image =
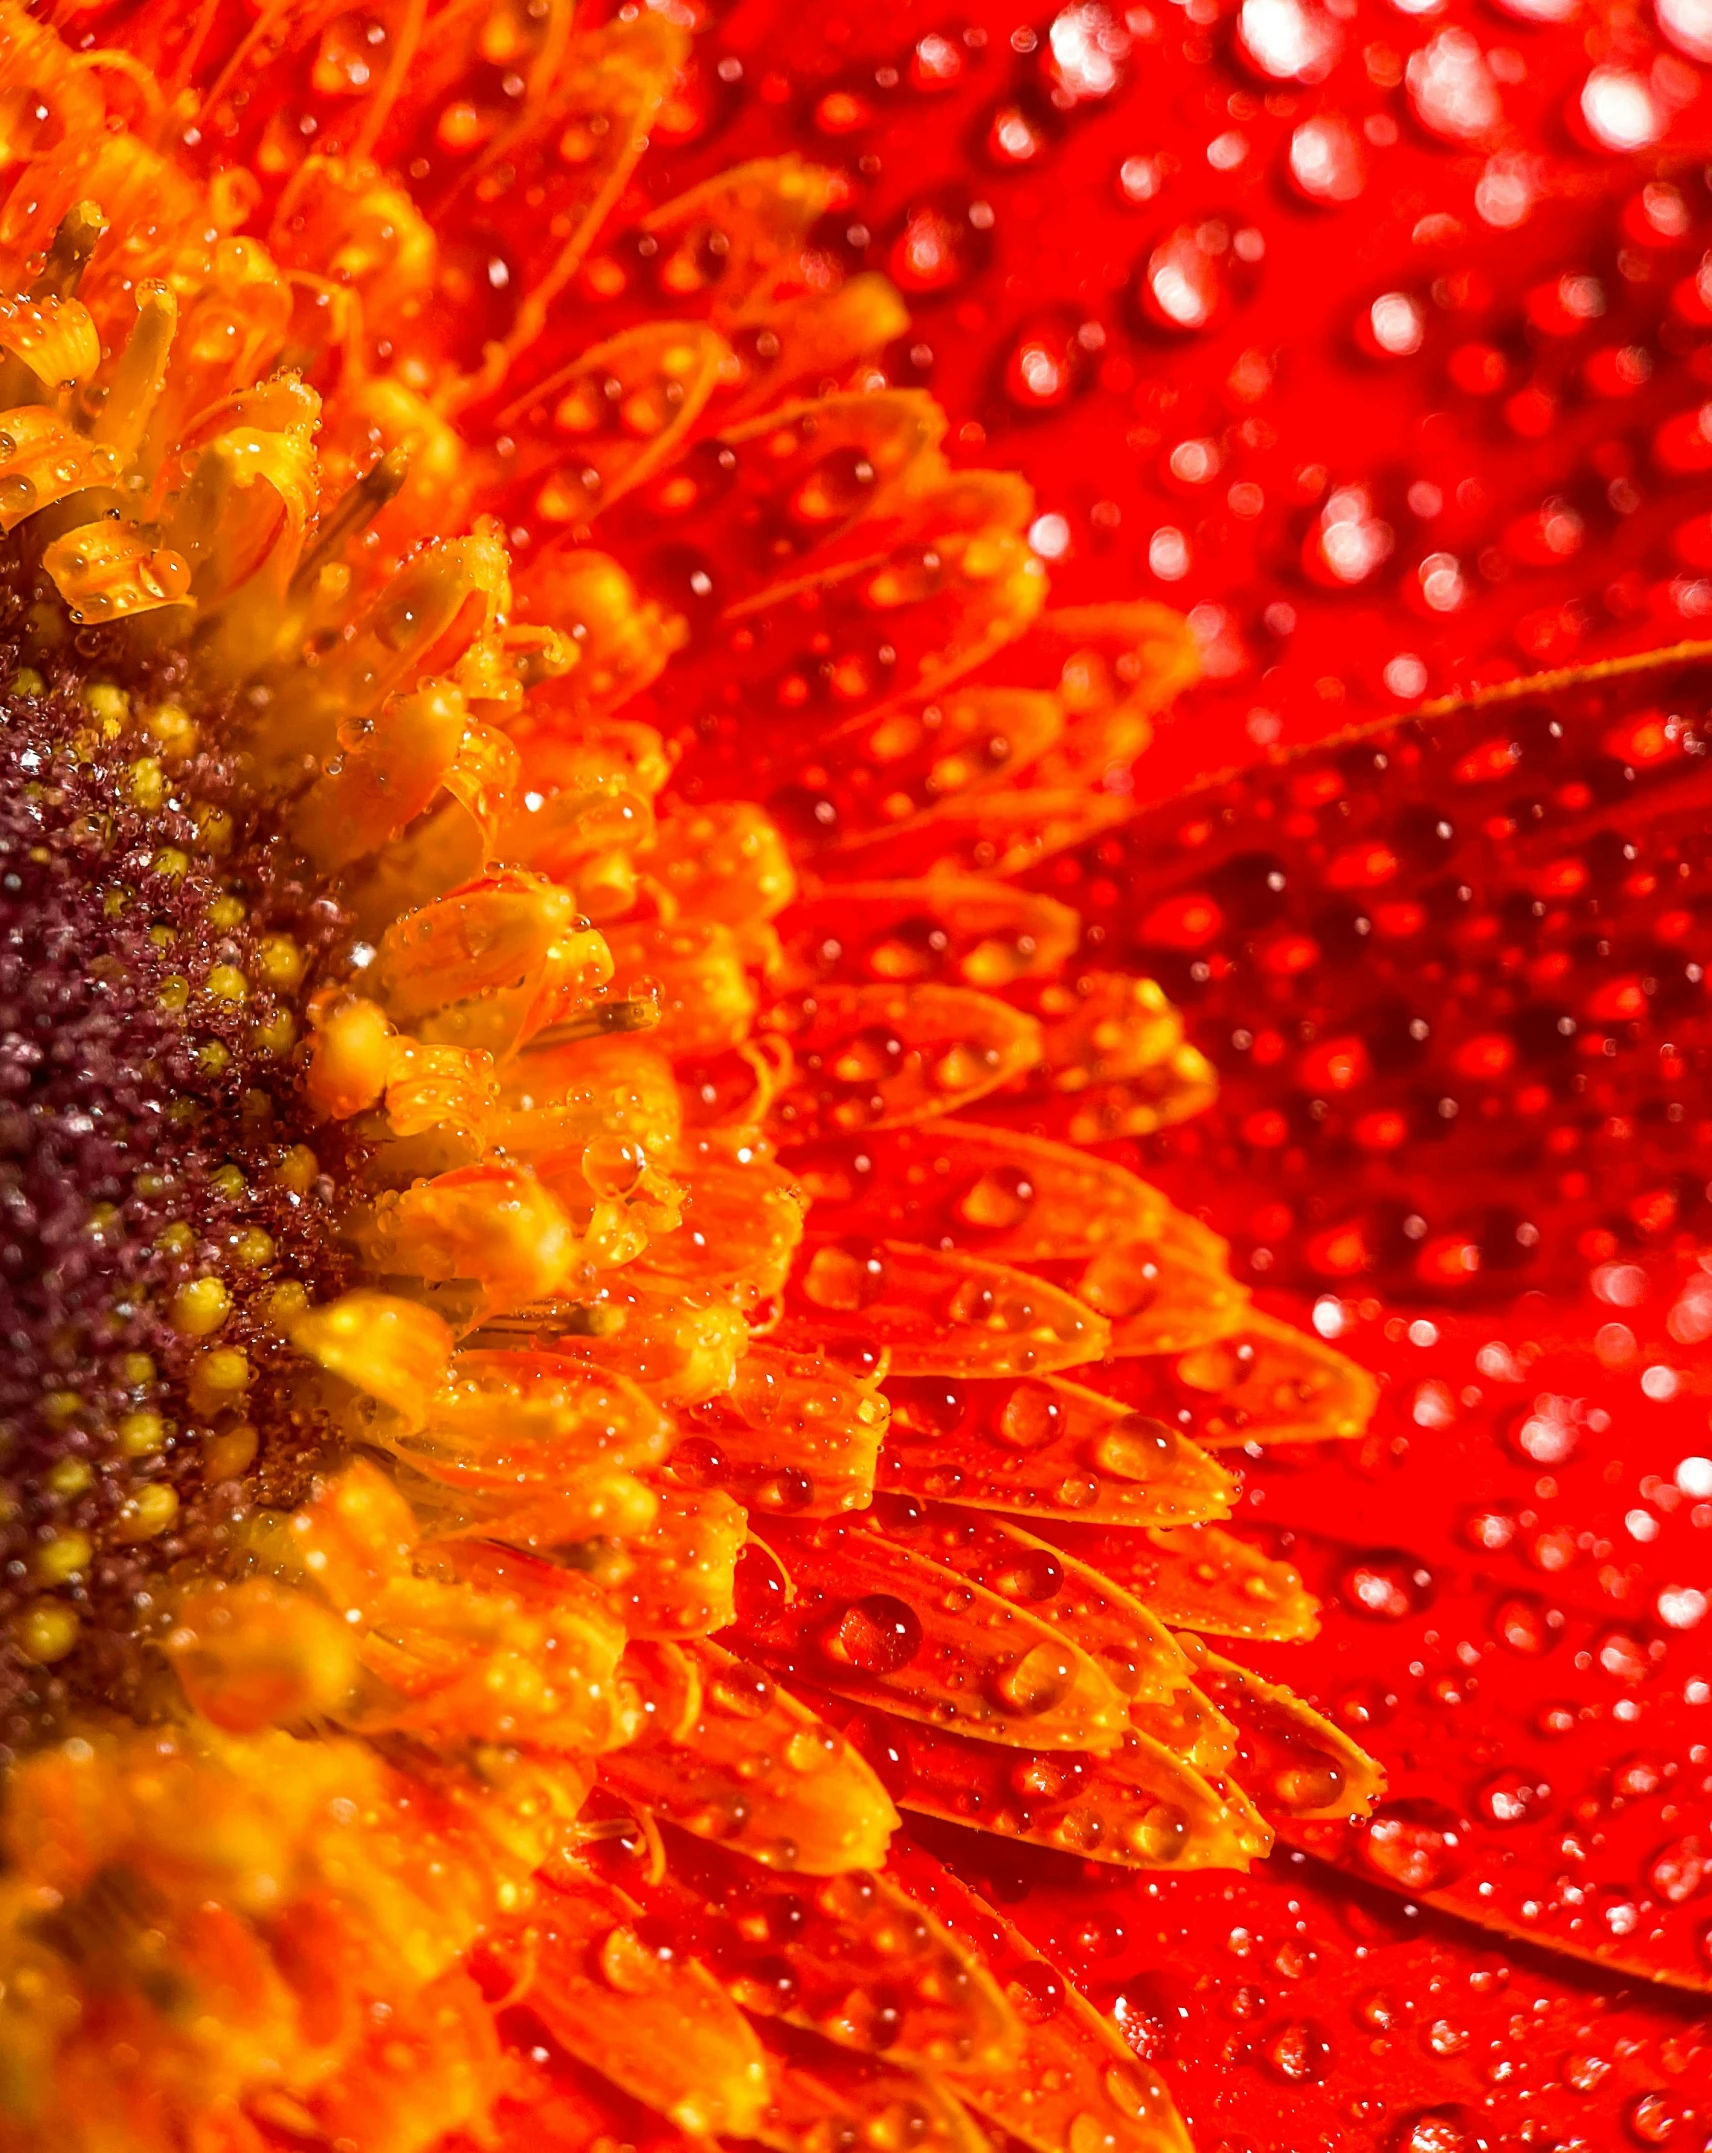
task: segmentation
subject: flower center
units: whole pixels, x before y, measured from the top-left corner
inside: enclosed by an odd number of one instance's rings
[[[101,633],[72,633],[17,553],[0,568],[0,1303],[6,1312],[0,1414],[4,1434],[0,1620],[10,1625],[0,1699],[15,1708],[52,1699],[41,1669],[79,1651],[79,1682],[123,1691],[153,1611],[150,1581],[230,1528],[244,1475],[250,1499],[290,1499],[313,1429],[265,1370],[285,1350],[279,1327],[312,1296],[340,1285],[327,1135],[310,1127],[294,1056],[304,983],[341,934],[341,916],[246,797],[221,710],[197,705],[176,657],[114,663]]]

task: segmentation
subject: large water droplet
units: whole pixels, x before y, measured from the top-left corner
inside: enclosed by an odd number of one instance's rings
[[[882,1677],[896,1672],[912,1662],[923,1641],[920,1617],[903,1601],[891,1595],[875,1594],[849,1604],[824,1634],[821,1647],[828,1658],[871,1677]]]
[[[1303,122],[1292,134],[1288,154],[1288,168],[1294,188],[1307,200],[1330,207],[1350,202],[1361,196],[1367,180],[1367,159],[1361,138],[1348,120],[1334,112],[1322,112]]]
[[[1410,57],[1405,74],[1411,107],[1420,123],[1429,133],[1458,144],[1477,141],[1491,132],[1503,118],[1497,87],[1478,42],[1465,30],[1447,27]]]
[[[1272,81],[1318,82],[1325,78],[1337,58],[1342,41],[1338,25],[1330,15],[1302,0],[1244,0],[1238,15],[1238,46],[1243,56],[1260,75]]]
[[[1060,1647],[1042,1640],[994,1677],[993,1690],[996,1701],[1006,1710],[1020,1717],[1035,1717],[1057,1706],[1073,1686],[1075,1671],[1068,1654]]]
[[[1451,1813],[1432,1803],[1412,1801],[1386,1805],[1368,1822],[1363,1836],[1362,1851],[1370,1867],[1388,1881],[1414,1893],[1444,1888],[1460,1873],[1465,1857],[1462,1831]]]
[[[1204,228],[1186,225],[1178,228],[1153,250],[1144,269],[1141,287],[1141,302],[1150,319],[1166,329],[1187,333],[1201,332],[1214,322],[1224,303],[1225,294],[1218,254],[1208,245]]]

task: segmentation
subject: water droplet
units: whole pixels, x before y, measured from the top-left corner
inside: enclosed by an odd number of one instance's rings
[[[1451,2111],[1439,2109],[1420,2112],[1402,2120],[1393,2142],[1397,2153],[1467,2153],[1472,2140]]]
[[[1329,496],[1304,545],[1304,564],[1316,581],[1336,587],[1352,587],[1366,581],[1376,574],[1393,552],[1394,534],[1391,526],[1377,515],[1370,489],[1364,483],[1339,486]]]
[[[1352,1559],[1339,1576],[1337,1591],[1351,1613],[1376,1621],[1401,1621],[1425,1608],[1431,1597],[1431,1577],[1412,1557],[1398,1552],[1382,1551]]]
[[[602,1977],[610,1987],[624,1995],[637,1996],[658,1992],[665,1984],[666,1972],[659,1955],[649,1948],[631,1927],[619,1926],[608,1933],[600,1948],[598,1961]]]
[[[1383,294],[1372,302],[1365,317],[1366,340],[1376,354],[1387,357],[1409,357],[1421,350],[1425,336],[1425,316],[1422,307],[1411,295],[1394,291]]]
[[[1121,64],[1129,55],[1131,40],[1126,25],[1097,0],[1080,0],[1057,15],[1048,34],[1047,73],[1059,99],[1072,103],[1096,102],[1110,95],[1121,83]]]
[[[1064,1649],[1042,1640],[994,1677],[993,1690],[996,1701],[1006,1710],[1021,1717],[1033,1717],[1055,1708],[1069,1692],[1075,1680],[1075,1669]]]
[[[920,1648],[923,1635],[920,1619],[904,1601],[890,1595],[876,1594],[851,1603],[823,1635],[822,1649],[829,1659],[872,1677],[884,1677],[909,1665]]]
[[[1502,1826],[1519,1824],[1537,1816],[1549,1795],[1549,1789],[1520,1772],[1509,1770],[1496,1775],[1483,1784],[1477,1795],[1478,1806],[1491,1823]]]
[[[1653,1891],[1670,1904],[1681,1904],[1705,1891],[1712,1882],[1712,1845],[1695,1836],[1686,1836],[1660,1849],[1649,1866],[1648,1881]]]
[[[1341,48],[1341,34],[1333,17],[1301,0],[1244,0],[1238,15],[1238,46],[1243,56],[1260,75],[1272,81],[1319,82],[1329,73]]]
[[[1643,2094],[1630,2103],[1625,2115],[1626,2128],[1636,2142],[1645,2147],[1661,2147],[1674,2143],[1688,2118],[1687,2112],[1678,2100],[1663,2092],[1654,2091]]]
[[[1410,57],[1405,74],[1410,104],[1421,125],[1430,133],[1455,143],[1474,142],[1490,133],[1503,119],[1497,87],[1478,42],[1465,29],[1447,27]]]
[[[1425,1892],[1445,1887],[1460,1873],[1465,1856],[1461,1830],[1451,1813],[1432,1803],[1412,1801],[1386,1805],[1366,1825],[1361,1846],[1367,1863],[1381,1876],[1408,1891]]]
[[[1213,323],[1224,304],[1225,292],[1218,258],[1203,239],[1205,228],[1185,225],[1178,228],[1153,250],[1144,269],[1141,292],[1142,304],[1150,319],[1166,329],[1187,333],[1201,332]]]
[[[1288,154],[1289,177],[1298,192],[1309,201],[1332,207],[1358,199],[1367,181],[1367,159],[1360,135],[1348,120],[1334,112],[1323,112],[1303,122],[1292,134]]]
[[[1165,1866],[1178,1859],[1190,1842],[1190,1821],[1186,1814],[1172,1805],[1160,1803],[1149,1809],[1143,1817],[1130,1826],[1128,1836],[1137,1853],[1148,1862]]]
[[[1291,2084],[1317,2083],[1325,2077],[1331,2063],[1331,2051],[1323,2036],[1310,2023],[1293,2021],[1280,2028],[1266,2044],[1264,2052],[1269,2064],[1278,2077]]]
[[[1065,1408],[1057,1396],[1043,1383],[1023,1381],[1014,1386],[996,1418],[994,1432],[1000,1441],[1015,1450],[1027,1452],[1050,1444],[1064,1428],[1066,1419]]]
[[[1664,116],[1645,77],[1620,68],[1602,66],[1594,69],[1581,90],[1579,110],[1594,144],[1615,153],[1630,153],[1652,146],[1664,132]]]
[[[1712,62],[1712,4],[1707,0],[1655,0],[1655,13],[1659,28],[1666,38],[1691,59],[1701,62]]]

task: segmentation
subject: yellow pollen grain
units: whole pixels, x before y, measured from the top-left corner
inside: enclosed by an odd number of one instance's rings
[[[261,1311],[268,1324],[277,1331],[288,1334],[309,1310],[311,1304],[307,1290],[300,1281],[281,1282],[265,1297]]]
[[[122,1506],[113,1526],[114,1536],[121,1541],[135,1541],[156,1537],[175,1521],[179,1508],[179,1496],[169,1485],[152,1484],[140,1490]]]
[[[229,932],[241,924],[246,916],[246,907],[240,899],[228,892],[224,892],[210,901],[205,914],[209,922],[217,931]]]
[[[154,1381],[157,1372],[156,1365],[151,1356],[144,1353],[131,1353],[122,1357],[117,1365],[123,1383],[129,1387],[140,1387]]]
[[[149,713],[144,722],[144,729],[159,744],[162,754],[172,760],[182,760],[194,753],[198,743],[196,726],[184,709],[175,703],[165,703]]]
[[[81,1458],[64,1458],[57,1462],[44,1477],[50,1492],[68,1500],[83,1493],[94,1483],[94,1473],[87,1461]]]
[[[187,1005],[190,991],[188,980],[179,975],[172,975],[163,981],[156,998],[159,1007],[170,1012],[180,1011]]]
[[[239,1349],[221,1348],[201,1354],[191,1367],[188,1386],[191,1404],[198,1414],[209,1417],[240,1404],[253,1378],[253,1370],[247,1355]]]
[[[198,806],[194,816],[199,842],[205,850],[216,856],[222,856],[231,849],[235,835],[235,827],[232,816],[224,810],[207,806]]]
[[[244,1422],[212,1435],[203,1446],[203,1466],[207,1482],[213,1484],[240,1477],[253,1462],[259,1446],[259,1432],[252,1423]]]
[[[37,1551],[34,1566],[38,1581],[50,1587],[66,1583],[86,1569],[92,1557],[92,1546],[88,1535],[80,1531],[66,1531],[44,1542]]]
[[[39,1409],[42,1416],[52,1427],[63,1428],[83,1409],[84,1401],[79,1392],[68,1390],[55,1390],[43,1395]]]
[[[108,890],[103,900],[102,908],[104,916],[111,919],[118,917],[128,908],[132,900],[129,892],[121,889]]]
[[[146,813],[158,812],[166,798],[166,779],[162,763],[155,757],[141,757],[131,764],[128,774],[127,787],[132,803]]]
[[[311,1189],[320,1172],[319,1162],[313,1150],[304,1145],[294,1145],[286,1152],[274,1171],[274,1179],[289,1192],[301,1196]]]
[[[189,856],[177,847],[163,847],[154,855],[151,865],[156,873],[173,880],[181,879],[189,869]]]
[[[272,1236],[259,1227],[242,1232],[233,1243],[233,1252],[238,1262],[248,1268],[260,1268],[271,1261],[275,1252],[275,1244]]]
[[[168,1432],[166,1423],[161,1414],[149,1407],[124,1415],[117,1424],[118,1447],[125,1456],[138,1457],[154,1454],[164,1446]]]
[[[221,1000],[235,1004],[246,1000],[249,990],[249,983],[244,973],[236,967],[228,964],[212,966],[205,979],[206,990]]]
[[[10,685],[13,693],[20,696],[40,696],[46,693],[46,679],[34,668],[24,667],[18,669],[12,677]]]
[[[290,1012],[282,1010],[253,1028],[250,1036],[252,1044],[260,1053],[275,1055],[287,1052],[294,1043],[297,1035],[296,1021]]]
[[[13,1628],[19,1651],[26,1660],[38,1664],[49,1664],[65,1657],[76,1645],[79,1629],[78,1615],[71,1608],[49,1602],[39,1602],[25,1610],[16,1618]]]
[[[301,983],[307,964],[307,955],[292,937],[282,934],[269,934],[259,941],[251,960],[254,971],[263,984],[278,992],[290,992]]]
[[[223,1073],[230,1061],[230,1052],[221,1040],[209,1039],[197,1044],[196,1055],[198,1064],[207,1074],[216,1075]]]
[[[229,1200],[236,1200],[246,1194],[247,1186],[243,1173],[235,1164],[227,1163],[218,1168],[210,1177],[210,1184],[217,1195]]]
[[[92,682],[84,688],[82,698],[85,706],[97,721],[115,720],[122,724],[130,715],[130,697],[127,691],[112,683]]]
[[[175,1329],[185,1336],[204,1337],[212,1335],[226,1320],[231,1308],[231,1298],[223,1282],[214,1276],[204,1276],[181,1286],[174,1295],[170,1309],[170,1319]]]
[[[189,1225],[182,1221],[173,1221],[157,1235],[154,1245],[158,1251],[170,1257],[180,1257],[189,1253],[195,1243],[195,1235]]]

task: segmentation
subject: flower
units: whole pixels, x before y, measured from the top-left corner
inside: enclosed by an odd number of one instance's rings
[[[1499,1706],[1475,1620],[1524,1657],[1558,1636],[1655,1716],[1680,1660],[1638,1621],[1629,1572],[1592,1611],[1469,1584],[1439,1541],[1570,1564],[1578,1535],[1525,1506],[1613,1427],[1575,1357],[1517,1414],[1501,1386],[1542,1347],[1465,1337],[1450,1310],[1504,1271],[1601,1298],[1693,1307],[1691,1213],[1610,1127],[1653,1083],[1642,971],[1557,1010],[1604,889],[1564,878],[1600,855],[1647,926],[1696,870],[1670,824],[1701,733],[1636,703],[1659,668],[1471,697],[1413,726],[1139,817],[1153,731],[1195,676],[1241,681],[1250,632],[1224,604],[1050,607],[1043,565],[1075,554],[1084,521],[958,453],[897,295],[963,307],[996,223],[985,198],[916,200],[879,242],[792,142],[650,187],[643,147],[694,138],[724,82],[668,14],[475,7],[355,17],[319,10],[7,19],[7,519],[10,1189],[19,1297],[3,2056],[20,2143],[400,2147],[670,2136],[968,2144],[987,2131],[1054,2153],[1186,2143],[1153,2061],[1169,2063],[1207,2142],[1212,2043],[1172,2038],[1184,1984],[1117,1974],[1113,1897],[1288,1984],[1349,1966],[1251,1864],[1279,1833],[1329,1909],[1336,1864],[1364,1879],[1358,1960],[1424,1900],[1449,1941],[1391,1997],[1339,1996],[1378,2037],[1460,1973],[1481,1925],[1692,1986],[1693,1829],[1646,1854],[1578,1808],[1572,1853],[1526,1701]],[[1081,5],[1011,43],[1032,77],[993,113],[985,155],[1025,168],[1112,99],[1159,25]],[[1459,552],[1394,560],[1401,510],[1366,477],[1323,473],[1297,554],[1337,595],[1399,573],[1428,627],[1470,603]],[[1389,1416],[1348,1450],[1372,1516],[1316,1447],[1368,1429],[1392,1323],[1417,1429],[1442,1438],[1494,1388],[1519,1486],[1440,1522]],[[1162,230],[1144,251],[1135,306],[1160,336],[1223,332],[1250,302],[1266,233],[1214,218]],[[1295,2143],[1348,2063],[1323,2017],[1240,1983],[1228,2000]],[[1398,79],[1444,142],[1495,138],[1512,61],[1431,25]],[[1465,2017],[1422,2022],[1427,2075],[1350,2116],[1418,2148],[1466,2140]],[[1039,312],[997,376],[1024,421],[1076,410],[1106,332]],[[1585,2039],[1563,2081],[1663,2144],[1674,2093],[1632,2077],[1655,2023],[1638,2014],[1618,2071]],[[1336,22],[1278,10],[1239,25],[1241,65],[1318,85],[1340,62]],[[1427,1756],[1390,1723],[1401,1668],[1448,1711],[1488,1685],[1466,1754]],[[1336,115],[1317,121],[1325,203],[1359,198],[1366,152]],[[1571,560],[1588,518],[1555,495],[1513,537],[1518,556]],[[1635,1323],[1591,1348],[1666,1403],[1682,1384]],[[1519,226],[1542,174],[1496,145],[1476,195]],[[1183,510],[1145,549],[1162,582],[1199,574],[1208,536]],[[910,80],[938,97],[984,45],[923,38]],[[1417,300],[1371,316],[1375,352],[1406,358],[1427,340]],[[816,126],[860,138],[876,117],[860,84],[819,97]],[[1215,477],[1241,430],[1170,451],[1174,487]],[[1674,1791],[1675,1730],[1658,1765],[1624,1762],[1619,1805]],[[1276,367],[1251,348],[1228,371],[1236,409],[1261,405]],[[1439,642],[1383,666],[1389,695],[1424,692]],[[1125,158],[1124,199],[1149,201],[1172,165]],[[1691,1631],[1695,1588],[1674,1582],[1647,1619]],[[1529,317],[1594,319],[1585,277]],[[1206,152],[1220,176],[1250,161],[1235,129]],[[1545,1232],[1535,1130],[1559,1163]]]
[[[1236,1483],[1208,1448],[1066,1372],[1139,1354],[1208,1401],[1213,1441],[1357,1434],[1372,1386],[1334,1350],[1253,1310],[1214,1235],[1090,1145],[1174,1123],[1207,1103],[1211,1074],[1145,976],[1070,969],[1076,917],[1017,878],[1114,817],[1098,776],[1135,755],[1194,663],[1180,622],[1149,604],[1050,614],[1025,486],[946,459],[939,408],[870,374],[902,311],[878,279],[841,279],[813,237],[834,182],[791,157],[740,167],[645,215],[623,247],[661,302],[591,341],[569,291],[628,276],[608,227],[688,50],[664,18],[476,8],[357,28],[351,18],[135,15],[110,47],[7,16],[7,513],[20,1303],[11,1691],[21,1750],[8,1787],[4,2047],[12,2130],[67,2145],[261,2144],[285,2131],[375,2150],[626,2127],[635,2102],[696,2137],[891,2129],[956,2142],[972,2107],[1047,2152],[1182,2142],[1157,2078],[955,1874],[893,1839],[903,1806],[1126,1867],[1244,1865],[1272,1843],[1264,1813],[1363,1815],[1379,1775],[1351,1738],[1196,1634],[1301,1636],[1315,1620],[1295,1573],[1220,1532]]]

